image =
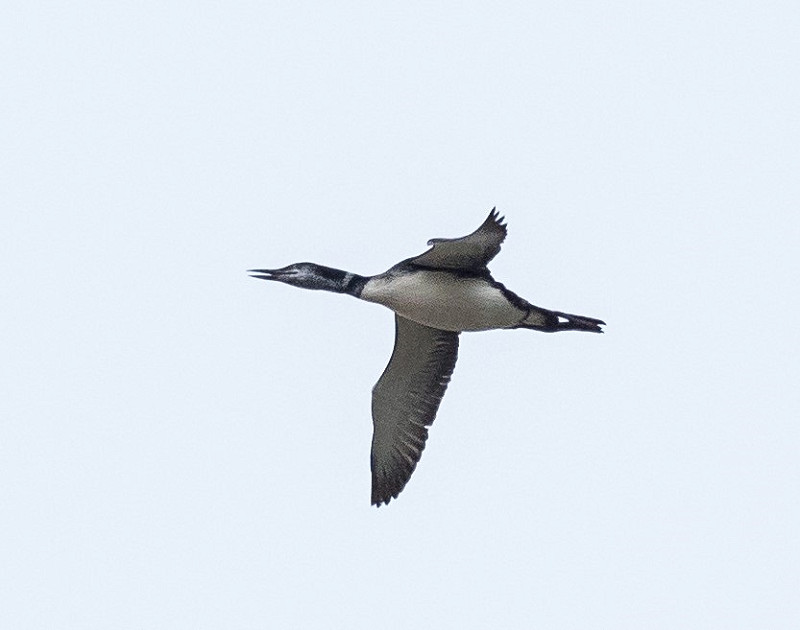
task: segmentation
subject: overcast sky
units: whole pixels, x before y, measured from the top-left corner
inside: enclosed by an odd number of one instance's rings
[[[800,212],[800,10],[796,2],[171,2],[5,1],[0,9],[0,296],[0,371],[0,628],[26,629],[489,628],[632,629],[800,628]],[[389,310],[342,296],[248,279],[245,269],[309,261],[370,275],[423,251],[428,238],[461,236],[476,228],[494,205],[508,218],[509,238],[491,268],[496,278],[536,305],[605,319],[606,335],[504,331],[462,334],[460,358],[418,469],[399,499],[377,510],[369,504],[370,391],[392,353],[393,319]]]

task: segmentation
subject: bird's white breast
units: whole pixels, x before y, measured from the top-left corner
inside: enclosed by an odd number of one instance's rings
[[[407,274],[389,274],[373,277],[366,284],[360,296],[364,300],[378,303],[388,307],[403,317],[434,328],[455,331],[480,331],[513,326],[526,316],[526,311],[514,306],[498,288],[482,278],[462,277],[445,271],[422,270]]]

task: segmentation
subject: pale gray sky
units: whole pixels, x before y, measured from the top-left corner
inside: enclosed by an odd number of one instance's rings
[[[3,393],[0,406],[0,627],[22,629],[488,628],[633,629],[800,627],[800,382],[798,307],[800,220],[800,10],[795,2],[290,2],[11,2],[0,7],[0,140]],[[462,335],[461,356],[420,465],[400,499],[378,510],[369,506],[370,391],[392,352],[392,313],[343,296],[302,291],[249,279],[244,270],[307,260],[371,275],[424,250],[428,238],[464,235],[479,225],[494,204],[509,220],[509,239],[491,268],[498,279],[537,305],[605,319],[605,336],[508,331]]]

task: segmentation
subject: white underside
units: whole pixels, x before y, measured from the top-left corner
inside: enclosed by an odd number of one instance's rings
[[[369,280],[360,295],[361,299],[381,304],[410,320],[438,329],[454,331],[478,331],[512,327],[520,322],[527,315],[525,311],[513,305],[500,290],[483,279],[459,277],[447,272],[425,270],[406,275],[377,276]]]

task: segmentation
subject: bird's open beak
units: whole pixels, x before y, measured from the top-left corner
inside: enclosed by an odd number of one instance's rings
[[[259,270],[247,270],[251,277],[260,279],[269,280],[274,280],[279,273],[280,270],[257,269]]]
[[[291,275],[295,272],[285,269],[277,269],[273,270],[267,269],[261,269],[247,270],[251,277],[266,280],[278,280]]]

